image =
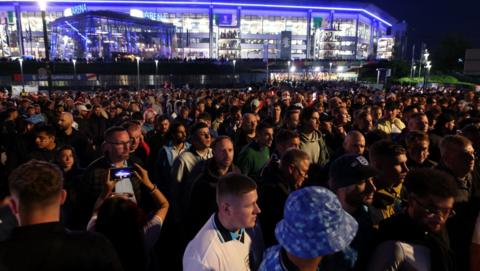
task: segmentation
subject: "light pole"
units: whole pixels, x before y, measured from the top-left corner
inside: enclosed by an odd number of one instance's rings
[[[376,70],[377,72],[377,79],[376,83],[378,86],[380,79],[380,69],[377,68]]]
[[[158,61],[156,58],[155,63],[155,81],[154,79],[155,86],[155,90],[158,90],[158,83],[157,85],[158,77],[157,79],[158,75]]]
[[[76,64],[77,60],[76,59],[72,59],[73,69],[74,74],[73,72],[74,77],[73,80],[75,86],[76,84],[77,77],[76,68]]]
[[[412,77],[416,76],[415,75],[416,67],[418,66],[414,65],[413,66],[413,70]]]
[[[291,73],[295,73],[296,69],[295,65],[292,65],[289,70],[289,74],[291,71]],[[292,81],[294,81],[293,79]]]
[[[21,58],[18,59],[20,66],[21,73],[22,87],[22,92],[26,91],[25,90],[24,76],[23,67],[23,59]]]
[[[137,56],[135,59],[136,59],[137,65],[137,91],[141,90],[140,89],[140,64],[139,66],[140,61],[140,57]]]
[[[429,58],[429,54],[428,49],[425,49],[424,58],[424,82],[423,87],[425,88],[427,85],[427,72],[428,74],[431,67],[431,62],[427,59]]]
[[[333,63],[331,61],[329,64],[329,72],[331,75],[332,71],[332,67]]]
[[[235,76],[236,70],[236,59],[233,59],[232,61],[233,67],[233,71],[232,78],[233,76],[233,80],[232,82],[234,88],[235,86],[236,80]]]
[[[291,61],[289,61],[287,62],[288,66],[288,75],[287,80],[290,80],[290,73],[291,65]]]
[[[47,29],[46,16],[47,0],[38,0],[38,4],[41,12],[42,21],[43,29],[44,42],[46,63],[47,77],[48,89],[50,95],[52,92],[52,82],[50,66],[50,50],[48,36]]]

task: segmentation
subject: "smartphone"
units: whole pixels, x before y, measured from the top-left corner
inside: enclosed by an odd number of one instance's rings
[[[133,168],[129,167],[126,167],[122,168],[111,168],[110,171],[110,175],[113,180],[119,180],[132,177],[133,172]]]

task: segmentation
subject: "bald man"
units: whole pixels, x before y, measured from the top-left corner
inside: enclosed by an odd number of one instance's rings
[[[93,150],[91,145],[87,139],[87,137],[72,127],[74,123],[72,114],[68,112],[62,112],[58,119],[57,125],[59,129],[57,136],[57,142],[61,145],[68,145],[72,146],[75,150],[77,158],[77,163],[82,167],[86,167],[93,160],[92,157]]]
[[[352,154],[363,155],[365,151],[365,147],[366,143],[364,135],[360,132],[355,130],[351,130],[347,135],[344,140],[343,145],[343,149],[345,154]]]

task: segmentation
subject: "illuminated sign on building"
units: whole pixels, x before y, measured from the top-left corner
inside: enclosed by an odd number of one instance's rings
[[[82,4],[80,5],[74,6],[70,8],[65,9],[63,13],[64,15],[64,17],[68,17],[76,15],[87,12],[88,10],[86,4]]]
[[[232,24],[232,14],[215,14],[215,20],[217,25],[220,26],[231,26]]]
[[[150,19],[151,20],[157,21],[161,21],[163,17],[164,16],[160,13],[152,12],[148,11],[144,11],[137,9],[130,9],[130,16],[138,18]]]

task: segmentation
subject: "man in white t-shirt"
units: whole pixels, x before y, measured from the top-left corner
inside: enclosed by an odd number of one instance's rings
[[[256,185],[254,181],[245,175],[232,173],[220,178],[217,187],[217,199],[218,211],[212,215],[195,237],[188,245],[184,254],[183,261],[183,270],[188,271],[214,270],[219,271],[223,270],[227,271],[242,271],[255,269],[256,264],[251,258],[252,252],[251,248],[252,244],[252,240],[246,230],[255,226],[257,216],[260,212],[257,202],[257,197]]]

